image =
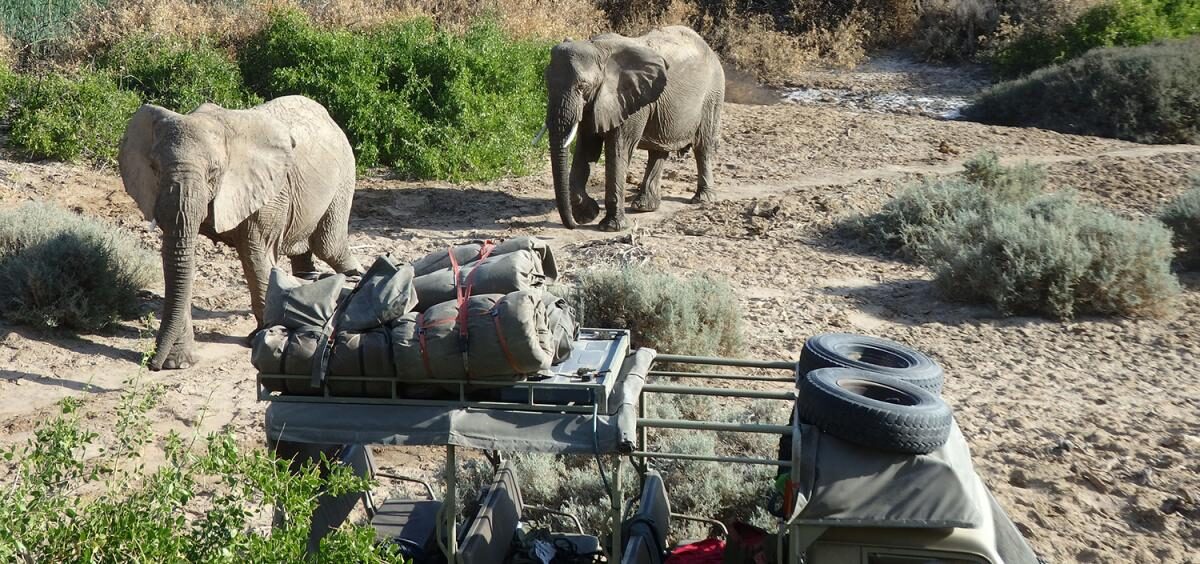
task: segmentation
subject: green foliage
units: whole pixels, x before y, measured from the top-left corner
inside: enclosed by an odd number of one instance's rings
[[[300,11],[276,12],[265,29],[252,39],[240,55],[240,65],[250,87],[266,99],[288,94],[304,94],[322,103],[348,134],[361,168],[387,164],[412,177],[460,180],[483,179],[527,171],[536,152],[527,141],[544,120],[544,90],[542,73],[548,58],[547,45],[507,39],[497,26],[484,21],[460,36],[436,29],[429,20],[418,19],[391,25],[373,32],[330,31],[319,29]]]
[[[1095,135],[1152,143],[1200,143],[1200,36],[1138,47],[1098,49],[1066,63],[1040,70],[1024,78],[999,84],[984,93],[963,112],[965,117],[986,123],[1050,129],[1067,133]]]
[[[95,4],[104,4],[103,0],[6,0],[0,3],[0,24],[7,35],[21,44],[37,46],[64,37],[71,29],[72,22],[84,7]]]
[[[59,327],[88,331],[100,329],[119,319],[136,314],[138,310],[138,291],[155,281],[158,270],[157,257],[124,232],[101,222],[83,217],[49,204],[29,203],[16,208],[0,211],[0,313],[10,321],[38,326]]]
[[[1178,260],[1183,266],[1189,268],[1200,268],[1200,173],[1194,175],[1192,181],[1194,188],[1183,194],[1168,205],[1160,212],[1159,219],[1172,230],[1174,243],[1179,250]]]
[[[702,273],[681,278],[656,269],[629,266],[621,269],[596,269],[582,272],[577,289],[586,326],[630,329],[634,347],[651,347],[663,353],[695,355],[715,355],[736,356],[741,353],[741,316],[736,296],[726,282]]]
[[[1159,222],[1126,220],[1102,209],[1081,204],[1070,194],[1042,194],[1044,173],[1028,166],[1009,168],[999,166],[994,156],[986,156],[970,161],[963,178],[928,182],[906,189],[875,215],[851,219],[846,226],[863,238],[929,265],[936,273],[936,284],[950,299],[991,304],[1005,315],[1031,313],[1063,319],[1085,313],[1131,315],[1160,314],[1179,292],[1178,280],[1170,272],[1171,251],[1170,234]]]
[[[122,400],[128,422],[114,444],[103,443],[97,433],[87,431],[78,400],[63,400],[61,415],[40,425],[29,443],[4,450],[0,468],[0,557],[1,562],[304,562],[309,527],[319,494],[363,491],[371,485],[340,465],[330,465],[331,471],[322,479],[317,465],[309,464],[295,473],[289,472],[289,462],[276,459],[262,450],[243,451],[230,434],[209,435],[202,450],[173,432],[160,440],[167,460],[156,469],[149,468],[139,449],[120,444],[124,438],[135,437],[134,447],[152,442],[146,413],[157,404],[159,393],[134,379],[128,382]],[[333,532],[322,541],[319,557],[322,561],[376,563],[402,561],[392,546],[374,546],[372,529],[351,524]],[[252,529],[274,507],[286,523],[262,535]]]
[[[127,122],[140,104],[136,94],[119,89],[115,80],[107,73],[84,71],[75,76],[52,74],[44,76],[22,76],[9,88],[13,107],[9,143],[30,158],[48,158],[65,161],[85,160],[101,164],[115,162],[118,144]]]
[[[1179,38],[1200,34],[1200,3],[1186,0],[1115,0],[1091,7],[1065,26],[1032,28],[997,50],[991,60],[1003,74],[1014,76],[1075,58],[1094,48],[1103,47],[1144,45],[1160,39]]]
[[[261,99],[245,90],[238,66],[225,52],[203,41],[197,43],[171,37],[136,36],[126,39],[112,47],[99,61],[99,66],[118,75],[121,89],[137,92],[145,103],[157,104],[177,112],[186,113],[205,102],[211,102],[226,108],[245,108],[261,103]]]

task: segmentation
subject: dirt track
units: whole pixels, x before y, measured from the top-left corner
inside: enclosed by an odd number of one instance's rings
[[[1200,543],[1200,386],[1195,379],[1200,346],[1200,277],[1185,277],[1186,292],[1171,318],[1153,320],[1081,319],[1065,324],[1029,318],[998,319],[986,309],[947,303],[937,298],[925,269],[864,254],[854,243],[828,235],[830,225],[845,214],[874,209],[901,184],[923,176],[952,173],[974,152],[991,148],[1011,160],[1026,159],[1048,165],[1053,184],[1077,188],[1083,196],[1132,216],[1143,216],[1186,188],[1186,173],[1200,167],[1200,146],[1155,147],[1047,132],[810,106],[727,104],[717,180],[721,201],[697,207],[684,204],[696,180],[692,161],[678,158],[667,166],[664,209],[636,217],[635,240],[587,229],[568,231],[559,227],[551,199],[549,173],[470,186],[396,182],[374,174],[361,180],[351,226],[354,249],[363,258],[386,252],[411,257],[465,238],[532,234],[552,240],[567,271],[606,262],[642,259],[671,271],[708,270],[729,276],[746,311],[749,357],[795,358],[805,337],[823,331],[862,332],[900,340],[931,354],[947,369],[946,394],[972,447],[978,470],[1039,552],[1054,562],[1200,562],[1188,549]],[[149,375],[168,386],[163,405],[154,412],[157,428],[182,430],[231,428],[249,445],[260,442],[263,406],[255,402],[251,368],[242,337],[254,326],[234,251],[203,243],[194,307],[202,364],[189,370]],[[107,334],[71,337],[0,325],[0,443],[23,442],[63,395],[85,396],[96,429],[108,431],[122,381],[136,373],[139,354],[149,343],[132,323]],[[51,200],[120,224],[156,246],[156,236],[142,223],[115,174],[70,165],[0,161],[0,206],[27,200]],[[410,451],[384,460],[431,474],[439,461],[426,451]],[[162,288],[146,299],[146,310],[157,311]]]

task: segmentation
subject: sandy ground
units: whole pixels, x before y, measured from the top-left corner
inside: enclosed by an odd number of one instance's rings
[[[727,275],[743,302],[750,357],[795,359],[806,336],[827,331],[859,332],[900,340],[933,355],[947,370],[946,394],[973,449],[977,469],[1038,552],[1053,562],[1200,562],[1193,550],[1200,542],[1200,385],[1195,382],[1200,343],[1200,276],[1184,277],[1185,293],[1169,318],[1144,320],[1081,318],[1067,324],[1032,318],[998,318],[989,309],[944,302],[935,292],[926,269],[868,254],[853,242],[829,234],[832,223],[848,214],[875,209],[900,186],[924,176],[954,173],[968,156],[985,149],[1048,166],[1052,183],[1133,217],[1144,216],[1186,188],[1186,174],[1200,167],[1200,146],[1145,146],[1110,140],[831,107],[782,104],[759,106],[732,104],[725,105],[722,152],[717,174],[720,201],[699,206],[685,204],[695,183],[694,163],[682,157],[669,163],[664,182],[667,197],[661,211],[636,216],[635,237],[561,228],[552,206],[549,169],[532,176],[471,185],[398,182],[376,174],[361,179],[351,222],[352,245],[363,260],[387,251],[411,257],[465,238],[535,235],[551,240],[566,270],[637,259],[673,272],[706,271]],[[141,376],[167,386],[163,404],[152,413],[156,429],[189,432],[231,429],[248,445],[261,442],[263,405],[255,401],[252,370],[243,337],[254,325],[235,252],[204,242],[194,304],[201,363],[192,369]],[[133,321],[104,334],[71,336],[0,324],[0,445],[24,441],[64,395],[85,397],[89,422],[102,433],[110,432],[119,395],[150,340]],[[45,199],[115,222],[156,246],[157,237],[138,216],[115,173],[53,163],[27,163],[0,159],[0,206]],[[441,462],[437,453],[427,450],[388,451],[383,464],[430,476]],[[145,296],[146,311],[158,310],[160,287]]]

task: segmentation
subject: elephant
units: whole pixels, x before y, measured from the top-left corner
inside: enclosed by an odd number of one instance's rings
[[[123,185],[146,219],[156,222],[163,232],[161,249],[165,286],[165,297],[151,370],[186,368],[195,363],[191,308],[192,284],[196,269],[196,244],[199,234],[236,248],[250,290],[253,313],[261,328],[269,271],[284,254],[289,257],[294,273],[315,273],[313,254],[340,273],[357,274],[363,270],[347,245],[348,223],[356,179],[355,159],[348,139],[321,104],[302,96],[284,96],[245,110],[231,110],[207,102],[185,115],[151,104],[142,105],[130,119],[119,146],[118,163]]]
[[[605,216],[598,226],[604,231],[619,231],[628,228],[624,207],[624,185],[631,155],[636,148],[648,151],[649,160],[641,187],[630,207],[635,212],[655,211],[661,203],[660,181],[667,156],[691,149],[697,162],[698,184],[692,203],[713,200],[713,165],[719,139],[719,125],[725,86],[723,66],[715,53],[695,31],[683,26],[668,26],[633,38],[610,32],[580,42],[567,39],[553,47],[545,74],[548,100],[544,132],[548,130],[556,205],[565,227],[572,228],[591,222],[599,215],[599,204],[585,192],[591,164],[598,161],[603,149],[605,160]],[[575,145],[571,169],[567,168],[568,149],[574,139]]]

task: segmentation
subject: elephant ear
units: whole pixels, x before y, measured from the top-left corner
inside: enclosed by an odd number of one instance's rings
[[[227,128],[225,141],[227,154],[227,165],[221,176],[212,205],[213,222],[216,232],[223,233],[236,227],[281,192],[287,184],[287,177],[293,171],[295,142],[288,126],[276,118],[256,110],[224,110],[214,105],[204,104],[192,114],[220,114]]]
[[[627,38],[616,37],[595,38],[595,42],[609,48],[609,55],[603,67],[603,79],[597,91],[593,108],[596,131],[602,133],[614,129],[639,110],[657,100],[666,86],[668,65],[664,58],[652,50]]]
[[[158,137],[157,132],[161,123],[179,115],[159,106],[144,103],[135,113],[130,120],[119,144],[118,159],[119,170],[126,191],[135,202],[145,219],[153,221],[159,188],[159,177],[151,158],[151,151]]]

